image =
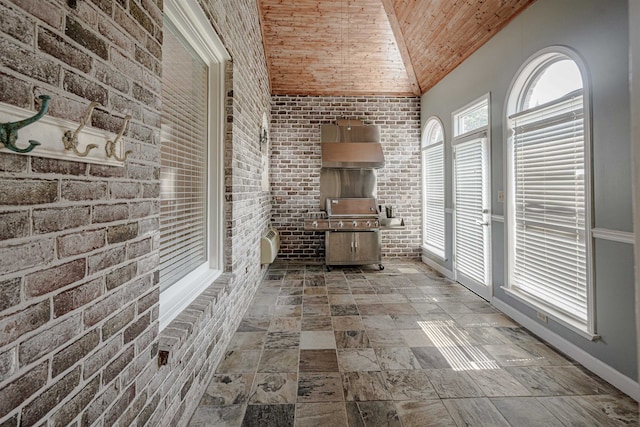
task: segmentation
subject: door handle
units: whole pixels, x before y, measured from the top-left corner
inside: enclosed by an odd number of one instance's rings
[[[477,225],[488,226],[489,224],[488,222],[484,222],[477,220],[475,221]]]

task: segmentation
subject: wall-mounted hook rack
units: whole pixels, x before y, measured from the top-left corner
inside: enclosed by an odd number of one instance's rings
[[[86,147],[84,152],[80,152],[77,147],[78,147],[78,135],[87,123],[89,120],[95,107],[101,105],[97,102],[91,102],[87,110],[83,119],[78,127],[75,132],[68,130],[63,134],[62,140],[65,150],[70,150],[74,152],[77,156],[82,157],[86,157],[92,149],[99,147],[97,144],[88,144]]]
[[[81,123],[64,119],[46,114],[48,96],[42,95],[41,111],[34,116],[33,110],[15,106],[4,102],[0,102],[0,156],[6,153],[57,159],[69,161],[97,164],[107,166],[123,167],[127,155],[124,151],[123,135],[127,122],[125,121],[119,137],[113,132],[91,126],[91,118],[95,108],[98,104],[90,104]],[[31,146],[22,149],[21,140],[30,141]],[[15,142],[18,138],[17,132],[22,127],[17,147]],[[37,126],[26,126],[38,120]],[[93,149],[105,146],[107,150]],[[37,146],[36,151],[32,148]]]
[[[128,123],[132,116],[129,115],[125,116],[122,128],[113,141],[109,140],[106,144],[105,147],[106,154],[108,158],[112,158],[118,161],[122,162],[126,161],[128,155],[132,153],[132,150],[125,151],[123,156],[119,157],[116,152],[117,143],[120,140],[124,133]]]
[[[47,95],[40,95],[39,98],[42,102],[39,112],[31,117],[16,122],[0,123],[0,141],[4,146],[6,148],[17,153],[26,153],[30,152],[41,143],[35,140],[29,140],[29,146],[25,148],[19,148],[15,145],[18,137],[18,130],[37,121],[45,115],[48,109],[48,105],[51,97]]]

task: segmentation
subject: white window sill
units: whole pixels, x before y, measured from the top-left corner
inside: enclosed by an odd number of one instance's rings
[[[557,311],[535,298],[519,290],[503,286],[501,288],[510,296],[540,313],[550,319],[582,337],[591,341],[596,341],[600,339],[600,336],[588,331],[585,325],[566,315]]]
[[[192,272],[160,294],[160,305],[159,326],[160,332],[174,319],[183,311],[208,287],[221,275],[222,271],[211,269],[205,264]]]

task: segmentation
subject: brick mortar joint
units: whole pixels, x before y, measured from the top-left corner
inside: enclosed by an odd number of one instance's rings
[[[25,373],[44,362],[48,362],[52,363],[55,355],[69,345],[79,341],[85,335],[98,328],[92,327],[86,330],[82,329],[79,335],[76,335],[68,341],[58,346],[51,353],[47,353],[25,364],[17,363],[18,367],[12,376],[0,382],[0,389],[13,381]],[[40,327],[26,333],[22,335],[17,339],[9,343],[2,347],[3,351],[9,349],[16,348],[17,351],[21,345],[44,332],[50,329],[58,326],[78,315],[78,313],[68,313],[62,316],[54,318],[50,318],[45,324]],[[56,376],[58,379],[64,376],[69,371],[73,370],[78,365],[74,364]],[[39,304],[50,297],[44,297],[35,302],[34,304]],[[2,314],[10,316],[17,313]]]
[[[106,276],[111,273],[121,268],[138,262],[146,257],[156,256],[158,251],[154,250],[134,258],[128,259],[104,269],[91,273],[89,271],[89,258],[102,252],[107,252],[115,248],[123,248],[126,250],[128,243],[132,242],[136,243],[144,240],[151,236],[143,236],[136,240],[127,241],[116,244],[109,244],[88,253],[61,258],[57,258],[43,268],[38,266],[23,270],[7,275],[7,280],[25,277],[29,275],[65,265],[72,262],[80,260],[85,260],[85,275],[79,280],[73,282],[42,295],[34,297],[25,297],[19,305],[13,307],[20,307],[24,308],[40,301],[55,297],[62,293]],[[92,303],[96,303],[106,298],[125,285],[133,282],[133,279],[112,290],[107,290],[102,297],[97,299]],[[153,272],[148,272],[135,277],[139,280],[153,275]],[[55,317],[53,320],[60,319]]]
[[[25,179],[37,181],[71,181],[86,182],[129,183],[147,184],[148,183],[160,183],[160,179],[138,179],[126,177],[113,176],[107,177],[92,175],[89,171],[79,175],[52,172],[34,172],[32,165],[27,172],[0,172],[0,179]],[[134,165],[151,165],[160,166],[160,162],[154,162],[139,160],[139,161],[130,163]],[[56,159],[48,159],[50,160],[67,161],[75,163],[84,163],[85,166],[106,166],[93,163],[79,162],[74,162],[70,160]],[[125,136],[124,139],[132,139]],[[43,156],[38,158],[44,159]],[[153,144],[147,144],[154,146]]]
[[[0,208],[0,213],[9,211],[30,209],[37,210],[49,210],[73,208],[80,208],[85,207],[89,208],[97,206],[112,205],[127,203],[155,202],[158,199],[124,199],[120,198],[118,199],[91,199],[75,201],[59,201],[50,203],[30,205],[19,205],[9,206],[5,208]],[[157,216],[160,214],[149,215],[152,216]]]
[[[105,232],[108,228],[135,223],[149,219],[155,219],[159,217],[158,214],[137,218],[131,218],[107,222],[98,222],[87,225],[48,233],[32,234],[28,236],[0,241],[0,248],[26,244],[46,238],[58,240],[56,239],[67,236],[94,232],[104,230]],[[140,235],[121,243],[137,242],[153,236],[153,234],[148,233]],[[91,255],[102,250],[106,247],[114,247],[118,244],[113,244],[105,243],[105,245],[92,251],[83,253],[83,255]],[[6,213],[25,212],[29,212],[35,208],[28,207],[24,209],[0,211],[0,214]],[[75,256],[70,256],[56,259],[60,261],[73,258]],[[26,270],[19,270],[27,275]],[[124,203],[115,203],[112,205],[119,205]]]
[[[23,278],[33,273],[47,270],[61,266],[68,263],[82,259],[88,259],[87,254],[79,254],[63,258],[59,258],[58,249],[57,251],[56,236],[36,235],[29,238],[14,239],[17,240],[22,240],[22,242],[15,242],[12,240],[7,240],[8,244],[2,244],[0,241],[0,249],[23,245],[32,242],[38,242],[43,239],[39,238],[43,236],[54,241],[55,251],[56,257],[49,262],[43,265],[37,265],[29,268],[25,268],[17,271],[6,274],[3,274],[3,281],[15,279],[16,277]],[[88,274],[85,278],[90,276]]]

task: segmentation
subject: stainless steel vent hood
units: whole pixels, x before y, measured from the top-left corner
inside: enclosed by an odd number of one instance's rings
[[[376,169],[384,167],[385,163],[382,147],[380,143],[379,126],[342,126],[326,125],[321,127],[322,168],[327,168],[350,169]]]

